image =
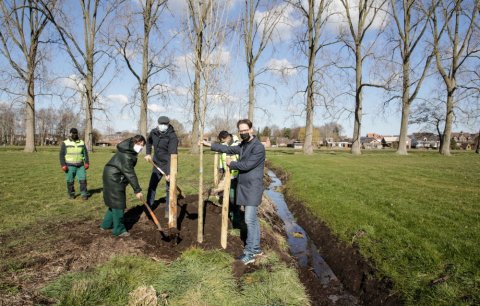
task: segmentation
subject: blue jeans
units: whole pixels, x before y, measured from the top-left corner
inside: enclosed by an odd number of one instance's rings
[[[152,172],[149,184],[147,196],[147,202],[151,207],[154,203],[156,194],[156,189],[159,183],[163,176],[162,174],[156,172]],[[168,213],[169,209],[169,196],[170,182],[166,182],[166,204],[165,213]]]
[[[247,236],[245,250],[244,248],[244,253],[248,255],[259,253],[261,249],[260,246],[260,226],[257,215],[257,206],[244,206],[245,210],[245,222],[247,226]]]

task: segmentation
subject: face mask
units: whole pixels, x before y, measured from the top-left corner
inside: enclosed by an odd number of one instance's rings
[[[136,144],[135,143],[133,148],[135,152],[140,153],[142,151],[143,147],[143,146]]]
[[[248,133],[241,133],[240,136],[240,138],[244,141],[248,140],[250,138],[250,134]]]
[[[158,129],[160,132],[164,132],[168,129],[168,125],[164,124],[160,124],[159,126],[158,124]]]

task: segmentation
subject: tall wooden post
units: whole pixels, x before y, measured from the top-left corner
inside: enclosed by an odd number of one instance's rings
[[[223,193],[222,217],[221,232],[221,244],[222,248],[226,249],[227,245],[228,223],[229,206],[230,198],[230,192],[231,178],[230,167],[226,165],[225,174],[225,178],[224,176],[225,183]],[[228,164],[229,160],[230,162],[230,157],[227,156],[226,160]]]
[[[169,201],[169,217],[168,228],[177,228],[177,186],[176,182],[177,172],[177,154],[172,154],[170,164],[170,178]]]
[[[214,176],[213,174],[214,180],[214,188],[218,188],[217,187],[219,183],[218,168],[219,156],[218,152],[215,152],[214,157]]]

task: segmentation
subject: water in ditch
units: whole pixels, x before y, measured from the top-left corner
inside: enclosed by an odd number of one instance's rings
[[[289,209],[282,193],[279,189],[282,185],[281,180],[277,177],[273,171],[269,170],[268,174],[272,181],[267,190],[267,194],[275,206],[279,216],[283,221],[290,252],[296,259],[300,267],[312,271],[316,276],[322,287],[336,286],[340,283],[332,270],[325,261],[320,254],[317,247],[302,227],[296,223],[294,216]],[[349,301],[348,305],[358,305],[357,299],[342,288],[338,288],[338,294],[334,294],[328,297],[333,303],[340,300],[345,301]]]

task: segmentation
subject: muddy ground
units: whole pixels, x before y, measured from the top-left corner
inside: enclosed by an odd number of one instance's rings
[[[204,243],[197,244],[197,196],[189,196],[178,200],[178,227],[180,234],[178,239],[170,240],[161,235],[152,221],[147,218],[142,206],[133,207],[126,212],[126,224],[131,236],[124,238],[113,237],[109,231],[102,231],[99,227],[100,220],[87,220],[40,226],[34,229],[44,237],[59,237],[55,239],[37,239],[25,244],[12,246],[1,255],[3,259],[21,259],[21,268],[11,269],[5,265],[1,265],[0,278],[0,305],[48,305],[54,302],[39,293],[40,289],[59,276],[68,272],[89,270],[108,260],[111,256],[119,254],[142,254],[157,260],[173,261],[185,250],[193,246],[205,249],[220,249],[221,208],[207,202],[205,209]],[[378,293],[384,288],[373,288],[365,278],[373,272],[370,267],[361,264],[362,260],[356,255],[352,257],[352,250],[332,247],[332,238],[325,234],[327,229],[308,219],[308,214],[296,203],[293,210],[298,214],[300,223],[305,220],[306,229],[312,237],[318,237],[317,245],[323,245],[332,252],[339,252],[337,256],[327,256],[329,263],[342,281],[347,281],[344,287],[341,283],[332,282],[327,286],[322,286],[313,272],[307,269],[299,269],[300,279],[304,283],[313,305],[353,305],[357,303],[331,297],[342,297],[345,286],[367,304],[373,305],[393,301]],[[297,265],[289,254],[281,250],[273,232],[262,231],[262,247],[269,252],[277,252],[283,260],[293,267]],[[261,213],[277,233],[283,231],[283,223],[276,214],[272,205],[268,200],[262,204]],[[229,236],[226,252],[236,257],[243,252],[243,242],[240,237]],[[232,266],[234,275],[238,277],[251,272],[258,268],[254,265],[245,266],[236,261]],[[27,236],[32,232],[14,232],[0,237],[0,244],[4,245]],[[167,224],[167,219],[163,218],[164,204],[160,203],[155,212],[164,228]]]

